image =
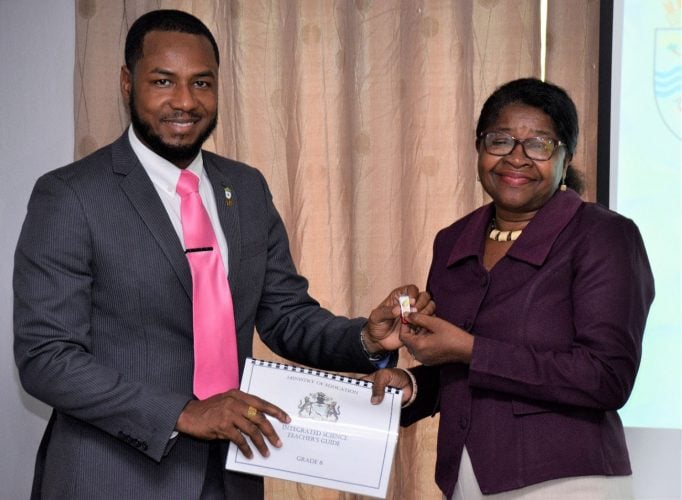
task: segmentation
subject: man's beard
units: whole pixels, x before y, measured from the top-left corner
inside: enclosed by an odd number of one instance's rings
[[[134,88],[129,97],[129,111],[132,124],[141,141],[147,145],[150,149],[163,158],[174,164],[191,162],[199,152],[203,144],[213,131],[217,124],[217,112],[213,117],[204,131],[193,144],[181,145],[174,145],[166,143],[152,129],[150,125],[141,118],[136,109],[135,92]]]

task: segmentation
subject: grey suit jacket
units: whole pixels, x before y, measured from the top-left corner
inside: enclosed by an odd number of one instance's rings
[[[15,255],[14,294],[15,356],[24,390],[53,407],[55,412],[39,454],[34,491],[46,498],[198,498],[204,479],[209,445],[182,434],[168,446],[178,415],[192,396],[193,349],[192,334],[191,273],[179,239],[151,182],[124,135],[114,143],[77,162],[44,175],[35,184]],[[262,174],[250,167],[204,151],[204,163],[215,192],[222,226],[229,246],[229,279],[234,302],[241,373],[245,357],[251,355],[254,325],[265,343],[275,352],[294,361],[331,370],[367,372],[374,368],[362,351],[358,334],[366,320],[338,317],[321,308],[307,293],[307,281],[297,274],[290,255],[286,233]],[[252,498],[259,493],[247,487],[237,497]],[[232,190],[232,206],[225,204],[225,188]]]

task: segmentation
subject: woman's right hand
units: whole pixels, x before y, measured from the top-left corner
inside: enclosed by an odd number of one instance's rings
[[[473,350],[474,336],[468,332],[443,319],[430,315],[425,315],[418,313],[410,313],[407,318],[410,324],[417,326],[420,330],[414,331],[407,329],[401,333],[400,338],[410,354],[419,362],[427,366],[435,366],[450,363],[470,363]]]
[[[403,390],[402,401],[403,404],[411,399],[413,390],[412,382],[410,377],[405,370],[394,368],[388,368],[386,369],[381,369],[363,378],[365,380],[373,382],[371,404],[379,404],[383,401],[385,390],[388,386]]]

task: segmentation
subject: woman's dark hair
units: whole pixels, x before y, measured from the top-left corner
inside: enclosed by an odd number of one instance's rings
[[[476,146],[479,146],[482,134],[497,121],[503,109],[510,104],[521,104],[535,107],[550,117],[555,126],[559,140],[566,144],[567,154],[572,158],[576,148],[579,131],[578,116],[576,106],[565,90],[558,86],[535,78],[524,78],[511,81],[497,88],[486,100],[481,110],[476,130]],[[566,185],[580,194],[584,187],[582,176],[573,166],[569,164],[566,177]]]
[[[212,46],[217,64],[219,64],[219,51],[216,41],[207,26],[194,16],[185,12],[174,10],[156,10],[147,13],[138,18],[131,26],[126,37],[125,50],[125,64],[129,71],[133,72],[136,64],[141,58],[143,54],[143,44],[145,35],[152,31],[177,32],[203,36],[207,38]]]

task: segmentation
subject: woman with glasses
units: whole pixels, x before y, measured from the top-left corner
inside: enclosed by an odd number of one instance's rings
[[[493,200],[438,233],[427,288],[436,304],[436,316],[407,315],[415,330],[401,337],[408,350],[421,365],[409,370],[389,369],[374,373],[376,403],[386,384],[403,388],[406,405],[401,416],[403,426],[440,412],[437,452],[436,481],[447,499],[631,499],[630,466],[622,425],[616,410],[625,404],[632,390],[640,360],[643,330],[654,292],[653,279],[640,233],[632,221],[594,203],[584,202],[579,195],[580,181],[571,164],[578,137],[578,119],[575,105],[562,88],[534,79],[519,79],[501,86],[484,103],[476,130],[479,181]]]

